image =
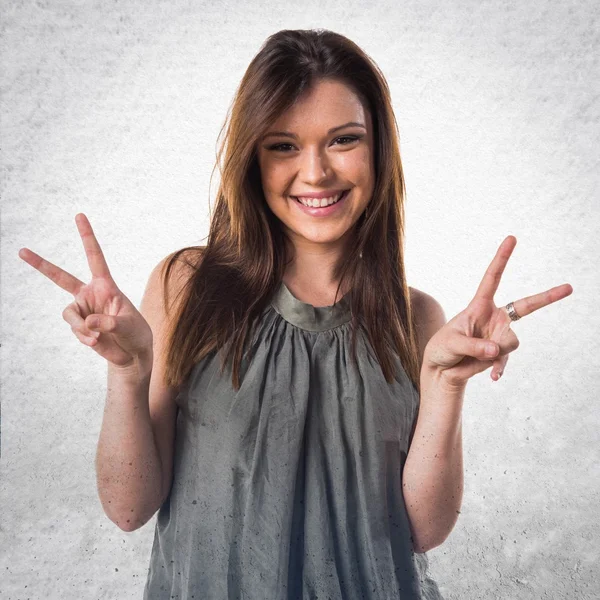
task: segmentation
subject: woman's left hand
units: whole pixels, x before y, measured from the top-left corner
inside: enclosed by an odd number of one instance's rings
[[[492,366],[491,378],[497,382],[503,372],[511,352],[519,346],[519,340],[510,327],[512,321],[505,306],[497,307],[494,302],[494,297],[506,265],[517,242],[515,236],[508,236],[502,243],[486,272],[474,297],[466,309],[454,317],[433,335],[425,348],[423,360],[423,369],[436,374],[448,387],[462,389],[470,378]],[[543,292],[513,302],[514,308],[519,317],[524,317],[541,308],[570,295],[574,288],[569,284],[563,284]],[[493,354],[486,354],[486,348],[490,343],[494,349]]]

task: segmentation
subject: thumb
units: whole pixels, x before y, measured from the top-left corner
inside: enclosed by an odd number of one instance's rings
[[[117,327],[117,319],[113,316],[101,314],[91,314],[86,317],[85,324],[87,328],[93,331],[98,331],[103,333],[114,332]]]
[[[457,355],[463,355],[485,361],[497,356],[499,352],[499,345],[491,340],[457,334],[459,335],[449,336],[448,345],[451,351]]]
[[[90,330],[105,333],[111,333],[124,340],[134,340],[138,341],[146,339],[140,333],[143,329],[140,324],[140,320],[134,315],[116,315],[92,314],[85,318],[85,324]],[[143,318],[141,323],[144,323]]]
[[[471,338],[471,356],[478,358],[482,360],[488,360],[492,357],[497,356],[499,352],[499,345],[491,340],[484,340],[475,338]]]

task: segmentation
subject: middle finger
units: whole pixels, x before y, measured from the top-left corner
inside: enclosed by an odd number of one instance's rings
[[[89,221],[85,214],[78,213],[75,220],[82,240],[90,269],[93,277],[102,277],[107,279],[111,277],[109,269],[102,250]]]
[[[498,249],[494,258],[488,267],[478,287],[475,297],[485,300],[493,300],[495,294],[498,288],[502,276],[508,261],[515,247],[517,241],[515,237],[511,235],[505,238]]]

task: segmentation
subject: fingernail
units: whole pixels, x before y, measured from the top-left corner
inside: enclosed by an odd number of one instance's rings
[[[486,344],[485,349],[485,354],[489,356],[493,356],[497,353],[497,349],[495,345],[493,344]]]
[[[498,379],[503,375],[503,371],[500,371],[498,374]]]

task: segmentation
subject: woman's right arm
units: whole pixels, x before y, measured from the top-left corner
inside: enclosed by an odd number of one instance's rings
[[[124,531],[132,531],[141,527],[153,516],[163,503],[170,491],[172,480],[175,427],[177,408],[175,401],[177,390],[164,385],[164,369],[166,349],[166,312],[164,306],[163,287],[160,272],[168,257],[159,262],[151,274],[139,309],[153,331],[153,351],[146,356],[139,356],[135,363],[124,368],[108,364],[107,396],[96,458],[97,485],[103,507],[108,517]],[[176,260],[169,281],[169,298],[173,298],[192,271],[183,263]]]
[[[113,279],[97,239],[86,216],[80,212],[75,218],[92,275],[91,281],[87,284],[27,248],[19,249],[19,257],[73,296],[74,301],[64,309],[62,315],[79,341],[108,361],[108,389],[96,459],[98,491],[103,508],[111,520],[125,531],[133,531],[148,521],[164,501],[171,487],[177,390],[164,385],[164,368],[166,313],[164,309],[161,270],[166,258],[152,271],[144,295],[140,312],[120,290]],[[176,294],[194,269],[184,261],[176,261],[169,280],[169,296]]]
[[[149,388],[151,368],[151,357],[146,361],[142,361],[128,373],[108,364],[107,393],[96,456],[96,470],[98,494],[106,515],[124,531],[133,531],[147,522],[158,508],[162,493],[161,477],[162,467],[149,410]]]

